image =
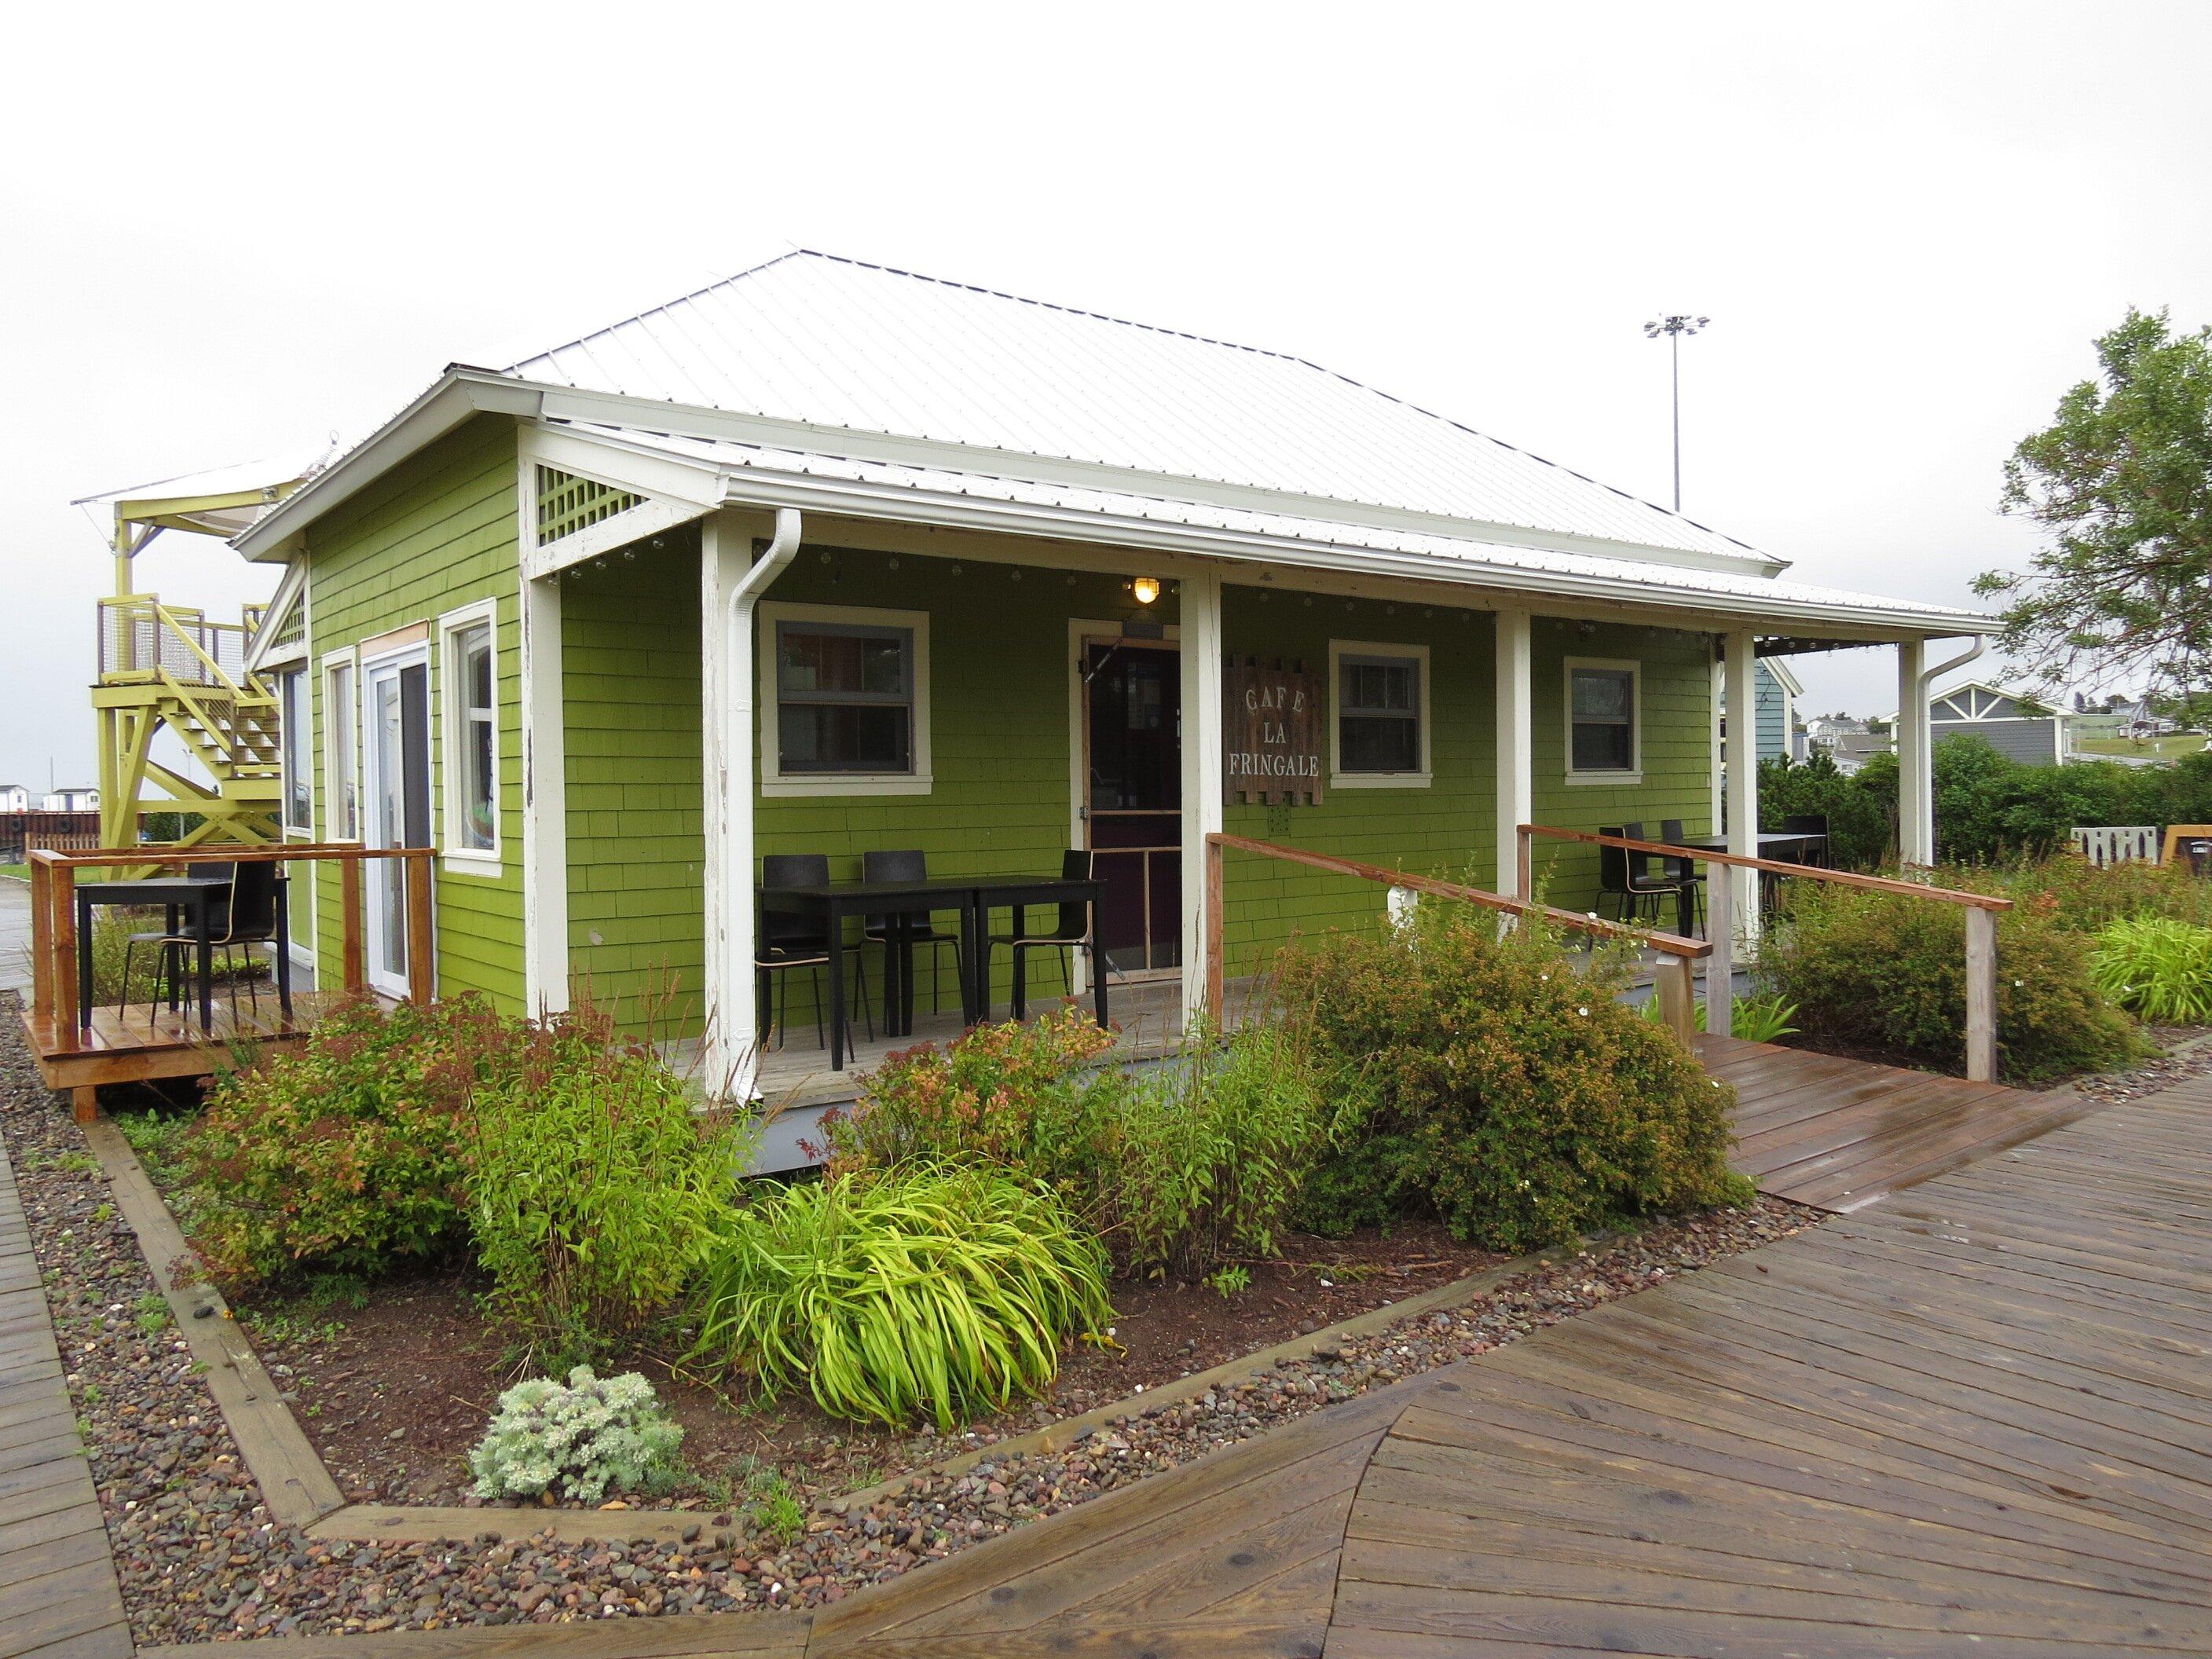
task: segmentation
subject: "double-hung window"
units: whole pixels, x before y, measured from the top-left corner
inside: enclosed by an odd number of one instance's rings
[[[1330,653],[1335,703],[1332,750],[1334,782],[1340,787],[1417,787],[1429,783],[1429,659],[1426,647],[1332,641]]]
[[[1568,777],[1570,781],[1633,782],[1640,774],[1640,669],[1632,662],[1569,658],[1566,664],[1566,699],[1569,720]]]
[[[495,612],[487,602],[441,617],[441,692],[443,716],[442,790],[444,799],[444,850],[449,860],[459,860],[462,868],[484,868],[499,857]]]
[[[354,657],[349,650],[326,659],[324,702],[325,833],[331,839],[350,841],[360,837],[357,751],[358,714]]]
[[[761,608],[764,702],[763,789],[770,793],[920,793],[928,787],[927,614],[832,606],[764,605]]]

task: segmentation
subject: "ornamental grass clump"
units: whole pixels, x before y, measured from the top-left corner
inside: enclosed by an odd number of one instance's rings
[[[2112,922],[2100,933],[2089,959],[2090,974],[2099,988],[2110,1000],[2148,1020],[2162,1025],[2202,1025],[2212,1022],[2212,929],[2154,915],[2143,915]]]
[[[500,1395],[493,1424],[468,1456],[476,1494],[485,1500],[554,1495],[595,1504],[612,1493],[665,1493],[677,1484],[683,1431],[659,1404],[648,1380],[635,1371],[600,1380],[586,1365],[571,1369],[565,1385],[545,1377],[526,1380]]]
[[[1532,921],[1499,938],[1493,918],[1462,906],[1421,905],[1409,925],[1330,936],[1311,948],[1285,950],[1276,960],[1277,994],[1285,1007],[1310,1024],[1316,1053],[1336,1062],[1360,1106],[1359,1121],[1310,1174],[1296,1216],[1302,1225],[1328,1234],[1427,1213],[1442,1217],[1457,1237],[1513,1252],[1564,1241],[1617,1218],[1748,1201],[1749,1184],[1728,1169],[1733,1091],[1708,1076],[1671,1034],[1617,999],[1631,964],[1604,954],[1584,966]]]
[[[927,1418],[942,1431],[1043,1389],[1056,1375],[1064,1344],[1102,1332],[1114,1317],[1105,1293],[1106,1253],[1046,1186],[980,1166],[910,1164],[781,1188],[739,1212],[702,1273],[701,1333],[691,1358],[719,1375],[747,1376],[764,1398],[802,1385],[828,1414],[898,1426]]]

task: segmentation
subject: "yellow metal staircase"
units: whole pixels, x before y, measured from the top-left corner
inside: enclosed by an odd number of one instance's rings
[[[208,841],[262,843],[277,838],[281,788],[278,700],[270,684],[245,667],[259,611],[253,607],[239,623],[211,623],[198,610],[165,605],[153,594],[127,594],[100,601],[100,674],[91,693],[99,726],[103,842],[112,848],[136,844],[142,812],[160,810],[197,815],[199,822],[181,838],[183,846]],[[154,740],[164,729],[175,733],[206,778],[196,779],[153,758]],[[149,784],[160,793],[143,799]]]

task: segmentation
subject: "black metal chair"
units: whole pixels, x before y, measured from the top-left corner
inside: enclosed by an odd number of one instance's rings
[[[820,971],[829,964],[827,929],[815,918],[763,909],[760,915],[755,960],[759,1039],[764,1047],[771,1032],[785,1033],[790,973],[803,969],[808,970],[814,994],[818,1046],[826,1049],[825,1003]],[[827,854],[768,854],[762,857],[762,889],[817,886],[830,880]],[[859,1000],[868,1021],[869,1038],[873,1039],[872,1014],[868,1010],[865,962],[860,951],[851,952],[859,982]],[[844,1035],[848,1049],[854,1046],[848,1003]]]
[[[209,904],[207,947],[222,951],[229,997],[235,1015],[238,949],[265,945],[276,950],[279,883],[286,878],[276,862],[256,860],[230,866],[232,873],[228,892]],[[173,999],[181,977],[185,950],[197,951],[202,942],[196,934],[180,933],[162,939],[165,963],[168,966]],[[258,975],[246,975],[251,1003],[258,1014]]]
[[[1022,952],[1047,948],[1057,951],[1061,957],[1066,993],[1073,996],[1073,955],[1077,949],[1085,952],[1093,975],[1104,971],[1096,942],[1096,904],[1087,900],[1059,903],[1054,927],[1044,932],[1029,930],[995,935],[987,933],[982,945],[981,980],[988,997],[992,949],[1001,945],[1012,949],[1016,964],[1012,1013],[1015,1019],[1026,1018],[1026,989]],[[1066,879],[1091,881],[1095,872],[1094,855],[1090,850],[1072,848],[1064,853],[1061,875]]]
[[[1647,866],[1651,855],[1612,847],[1600,847],[1601,907],[1607,897],[1615,900],[1616,919],[1627,923],[1649,920],[1655,927],[1660,922],[1660,899],[1680,896],[1681,884],[1670,879],[1651,877]],[[1598,834],[1632,839],[1643,839],[1643,825],[1639,823],[1600,828]]]
[[[180,951],[182,945],[198,945],[198,935],[173,936],[165,930],[133,932],[125,937],[122,971],[118,987],[117,1014],[122,1014],[128,1000],[135,951],[143,945],[155,951],[155,976],[149,997],[149,1013],[166,984],[170,1006],[177,1006],[182,980]],[[234,880],[237,866],[232,862],[198,864],[189,866],[187,873],[193,879],[216,882]],[[226,925],[211,903],[208,922],[210,936],[223,931]]]
[[[1670,879],[1689,890],[1696,926],[1701,936],[1704,930],[1705,917],[1705,874],[1698,871],[1693,858],[1684,857],[1662,860]],[[1683,821],[1677,819],[1660,820],[1659,842],[1679,845],[1686,839]]]
[[[1829,822],[1826,814],[1786,814],[1781,824],[1781,833],[1816,836],[1821,838],[1818,844],[1802,846],[1796,849],[1798,855],[1792,860],[1817,867],[1828,867],[1830,856],[1826,841]]]
[[[962,964],[962,942],[958,933],[942,933],[935,928],[932,913],[926,910],[906,911],[906,939],[911,945],[929,947],[932,969],[932,1010],[941,1010],[941,948],[949,945],[955,952],[957,975]],[[862,879],[867,882],[924,880],[927,875],[926,854],[918,848],[864,852],[862,858]],[[888,956],[893,944],[890,915],[871,915],[863,917],[863,939],[882,945]],[[891,976],[886,970],[885,981],[888,989]]]

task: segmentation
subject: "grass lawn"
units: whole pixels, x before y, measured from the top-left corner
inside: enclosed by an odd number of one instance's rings
[[[2078,753],[2087,755],[2172,759],[2205,749],[2208,738],[2201,733],[2172,735],[2136,740],[2121,738],[2078,739],[2074,746]]]
[[[28,866],[27,863],[0,863],[0,877],[9,877],[21,879],[27,879],[28,872]]]

